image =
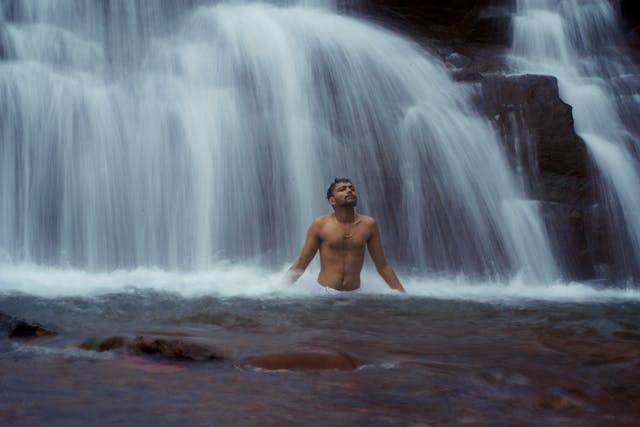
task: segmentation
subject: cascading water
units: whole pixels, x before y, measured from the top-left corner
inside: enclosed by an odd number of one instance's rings
[[[257,261],[277,266],[293,258],[313,217],[329,211],[322,194],[333,176],[352,176],[361,194],[361,210],[379,218],[388,255],[405,268],[506,277],[523,272],[533,280],[545,282],[559,277],[536,207],[524,199],[504,156],[494,129],[472,107],[470,88],[451,81],[443,67],[415,44],[376,27],[326,10],[299,6],[283,7],[261,4],[209,4],[205,1],[50,1],[18,0],[2,2],[0,40],[0,202],[0,246],[12,263],[24,262],[98,270],[155,266],[167,270],[205,270],[224,259],[238,266]]]
[[[576,130],[586,143],[595,165],[601,200],[607,212],[609,231],[617,271],[610,273],[627,277],[640,277],[640,181],[640,164],[637,159],[638,147],[634,145],[639,135],[638,119],[640,111],[640,100],[629,87],[640,73],[621,48],[622,42],[614,4],[607,0],[580,1],[572,0],[517,0],[517,16],[514,19],[513,65],[521,72],[552,75],[558,79],[561,97],[572,106]]]

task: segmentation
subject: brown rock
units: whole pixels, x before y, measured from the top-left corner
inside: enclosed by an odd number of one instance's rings
[[[98,351],[98,352],[115,350],[123,347],[129,343],[127,339],[119,336],[113,336],[106,339],[101,340],[94,338],[89,339],[81,344],[79,347],[85,350]]]
[[[619,385],[612,385],[603,387],[603,390],[611,400],[619,402],[624,402],[627,404],[636,405],[640,400],[640,393],[637,388],[632,385],[627,386],[617,384]]]
[[[631,340],[640,341],[640,334],[627,331],[618,331],[620,332],[615,332],[613,335],[617,338],[628,340]]]
[[[593,206],[595,199],[594,179],[591,174],[591,161],[584,141],[576,134],[571,107],[560,99],[557,79],[550,76],[528,75],[513,76],[497,75],[485,75],[482,79],[482,95],[478,101],[501,134],[508,157],[514,168],[527,181],[529,197],[542,202],[540,208],[550,235],[558,237],[553,239],[554,251],[570,277],[582,280],[594,278],[598,272],[594,269],[596,248],[603,245],[588,237],[594,235]]]
[[[52,331],[47,329],[40,325],[36,323],[31,323],[20,321],[14,328],[10,333],[10,337],[15,338],[34,338],[57,335]]]
[[[127,342],[125,338],[118,336],[114,336],[106,339],[100,343],[99,348],[100,351],[107,351],[112,350],[123,347]]]
[[[505,45],[510,44],[511,22],[510,13],[514,6],[514,0],[450,0],[446,2],[435,0],[370,0],[361,4],[360,8],[366,14],[385,21],[398,29],[417,37],[426,37],[434,39],[470,43]]]
[[[120,336],[113,336],[103,340],[92,338],[82,343],[79,347],[86,350],[96,351],[100,352],[105,351],[122,350],[137,355],[158,355],[170,359],[184,361],[205,361],[222,359],[223,357],[213,350],[205,346],[177,339],[149,338],[150,337],[138,336],[134,341]]]
[[[577,280],[588,280],[594,278],[597,273],[594,267],[595,258],[594,243],[589,230],[592,229],[591,207],[565,203],[548,202],[539,204],[540,211],[548,229],[549,235],[558,237],[551,240],[555,254],[559,257],[558,262],[562,265],[569,276]]]
[[[37,338],[56,335],[54,331],[50,330],[35,322],[30,322],[7,315],[3,313],[0,313],[0,328],[6,330],[9,338]]]
[[[568,398],[560,396],[543,396],[538,399],[538,406],[543,409],[556,411],[561,410],[567,409],[575,406]]]
[[[503,139],[507,145],[507,151],[514,163],[524,165],[526,176],[541,176],[533,197],[541,200],[565,203],[585,203],[593,201],[594,194],[590,171],[590,162],[585,143],[575,132],[571,106],[563,102],[560,97],[556,78],[550,76],[528,75],[514,76],[493,75],[482,78],[482,97],[479,101],[502,134]]]
[[[135,354],[160,355],[170,359],[178,360],[201,361],[215,360],[222,359],[220,355],[207,347],[201,345],[180,340],[170,340],[159,338],[148,338],[139,336],[128,346],[129,350]]]
[[[620,11],[627,29],[636,27],[636,28],[640,26],[640,3],[636,0],[620,0]]]
[[[340,370],[352,370],[357,368],[362,365],[362,362],[347,354],[343,353],[307,352],[294,352],[288,353],[274,354],[250,358],[243,361],[241,365],[244,367],[250,367],[271,370]]]

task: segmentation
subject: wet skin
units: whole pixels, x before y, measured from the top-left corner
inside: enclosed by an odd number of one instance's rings
[[[328,201],[334,210],[335,214],[322,216],[315,219],[309,228],[304,245],[299,257],[290,270],[292,282],[296,280],[304,271],[319,249],[320,254],[321,270],[317,280],[321,285],[343,291],[351,291],[360,288],[360,274],[364,260],[364,250],[366,245],[379,273],[391,288],[404,292],[403,288],[391,267],[387,262],[382,247],[379,230],[375,220],[369,216],[355,213],[354,209],[357,203],[357,194],[353,183],[338,183]]]

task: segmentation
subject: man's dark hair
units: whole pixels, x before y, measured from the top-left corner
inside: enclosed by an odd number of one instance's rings
[[[333,192],[336,185],[340,183],[351,183],[352,185],[352,181],[348,178],[343,177],[341,178],[335,178],[333,182],[330,185],[327,191],[327,200],[331,197],[333,196]]]

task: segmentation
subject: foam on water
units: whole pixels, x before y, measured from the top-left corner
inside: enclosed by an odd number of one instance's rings
[[[622,288],[600,287],[590,284],[575,282],[565,283],[559,282],[552,284],[538,284],[517,278],[505,283],[500,283],[487,281],[471,282],[462,276],[458,278],[428,279],[414,279],[409,282],[407,287],[412,295],[441,299],[464,300],[489,303],[515,303],[528,300],[535,301],[570,303],[586,303],[631,302],[640,302],[640,291],[632,286],[627,286]]]
[[[3,266],[0,278],[1,294],[21,293],[46,298],[73,297],[92,297],[114,293],[143,291],[147,290],[174,293],[186,298],[205,296],[263,298],[320,298],[316,290],[315,278],[318,270],[310,269],[291,287],[284,281],[286,268],[276,270],[247,265],[224,263],[207,270],[192,272],[181,272],[152,269],[121,270],[108,273],[98,273],[68,268],[53,268],[27,264],[11,264]],[[365,270],[362,275],[362,289],[358,294],[345,293],[339,295],[357,297],[362,296],[423,297],[450,300],[464,300],[491,303],[534,301],[584,303],[621,301],[640,302],[640,290],[631,287],[615,288],[575,282],[548,284],[535,283],[520,277],[504,282],[470,279],[464,276],[449,277],[435,276],[407,276],[403,281],[407,292],[406,296],[389,289],[375,271]]]
[[[27,345],[13,342],[12,344],[11,351],[6,355],[10,356],[15,354],[32,356],[33,357],[59,358],[68,359],[82,359],[105,360],[114,359],[114,354],[108,351],[102,352],[90,351],[77,348],[58,348],[33,345]]]

